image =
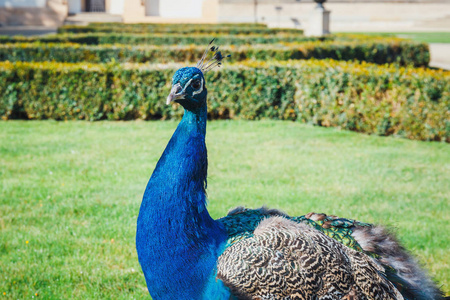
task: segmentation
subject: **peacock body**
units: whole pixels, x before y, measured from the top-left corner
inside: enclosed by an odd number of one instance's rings
[[[153,299],[408,299],[440,299],[441,293],[390,233],[381,227],[346,219],[312,213],[298,217],[291,217],[277,210],[236,208],[223,218],[216,220],[212,219],[206,207],[207,165],[207,151],[205,143],[207,115],[207,91],[205,83],[204,72],[219,64],[223,57],[213,46],[212,51],[216,52],[212,60],[205,62],[205,54],[197,67],[181,68],[175,74],[172,81],[172,90],[166,102],[176,101],[184,107],[185,113],[162,155],[146,187],[137,222],[136,246],[140,263],[144,273],[148,289]]]

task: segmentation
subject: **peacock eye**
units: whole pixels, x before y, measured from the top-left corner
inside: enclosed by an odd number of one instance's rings
[[[200,80],[194,80],[191,85],[193,89],[197,90],[199,89],[201,84]]]

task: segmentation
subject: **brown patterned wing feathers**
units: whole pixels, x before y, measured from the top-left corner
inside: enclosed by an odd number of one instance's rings
[[[235,243],[228,247],[219,258],[217,268],[218,276],[232,291],[240,299],[351,299],[403,299],[389,281],[382,276],[383,268],[366,255],[348,248],[328,237],[321,232],[305,224],[295,222],[280,216],[275,216],[262,221],[255,230],[253,236]]]

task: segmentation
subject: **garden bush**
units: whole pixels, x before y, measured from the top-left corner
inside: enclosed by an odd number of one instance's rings
[[[220,45],[241,45],[264,44],[292,43],[295,42],[334,40],[334,36],[329,36],[321,38],[311,37],[306,37],[302,35],[295,34],[259,35],[225,35],[197,34],[193,35],[171,34],[135,34],[127,33],[123,34],[111,33],[89,33],[85,34],[64,34],[28,37],[18,36],[8,37],[10,36],[0,36],[0,43],[31,43],[35,42],[48,43],[75,43],[92,45],[109,44],[118,44],[135,45],[139,44],[154,45],[206,45],[215,37]]]
[[[213,23],[207,23],[209,24],[201,23],[186,23],[182,24],[178,23],[132,23],[110,22],[92,22],[85,26],[88,27],[98,27],[111,28],[122,27],[120,28],[128,27],[132,28],[141,27],[148,28],[148,29],[160,27],[165,27],[178,28],[181,26],[193,28],[213,28],[218,29],[216,28],[240,27],[263,28],[267,28],[267,25],[262,23]]]
[[[246,24],[240,24],[234,25],[230,24],[222,26],[221,25],[199,24],[137,24],[131,24],[101,25],[92,24],[89,26],[67,25],[58,28],[58,33],[94,33],[98,32],[111,33],[158,33],[195,34],[208,34],[213,35],[228,34],[232,35],[239,34],[273,34],[292,33],[301,35],[303,31],[297,29],[287,28],[269,28],[261,26],[249,26]]]
[[[449,109],[450,105],[450,72],[389,65],[382,66],[371,64],[312,59],[308,60],[271,63],[259,62],[243,62],[238,65],[230,65],[220,70],[207,73],[209,119],[267,119],[294,120],[322,126],[332,126],[365,133],[383,135],[393,135],[422,140],[450,141]],[[171,76],[180,65],[155,66],[130,64],[126,66],[113,64],[101,65],[89,64],[2,62],[0,66],[0,92],[3,96],[0,105],[0,115],[4,119],[21,118],[25,119],[88,120],[122,120],[141,119],[145,120],[179,118],[183,110],[175,103],[172,108],[165,105],[165,99],[170,90]]]
[[[231,54],[230,61],[242,61],[250,59],[267,61],[296,59],[329,58],[340,60],[357,60],[371,62],[379,64],[392,63],[398,63],[402,65],[427,66],[429,61],[429,50],[427,45],[408,41],[387,40],[380,42],[310,42],[306,43],[274,46],[263,45],[243,46],[236,47],[232,46],[225,46],[220,48],[227,54]],[[108,45],[94,46],[74,44],[41,44],[37,43],[31,44],[6,44],[0,45],[0,61],[45,61],[105,63],[111,61],[141,63],[147,62],[158,63],[183,62],[188,61],[193,62],[198,60],[205,50],[205,46],[144,46]]]
[[[45,43],[75,43],[92,45],[111,44],[140,45],[140,44],[151,45],[206,45],[215,37],[219,45],[247,45],[262,44],[271,45],[275,44],[298,43],[317,41],[376,42],[395,42],[407,41],[403,39],[391,37],[373,36],[361,34],[352,34],[342,33],[324,36],[325,37],[307,37],[296,33],[294,34],[287,33],[250,35],[202,34],[194,34],[190,35],[180,34],[164,34],[160,33],[142,34],[125,33],[121,34],[117,33],[82,33],[80,34],[62,34],[26,37],[22,36],[0,36],[0,44],[9,43],[32,43],[36,42]]]

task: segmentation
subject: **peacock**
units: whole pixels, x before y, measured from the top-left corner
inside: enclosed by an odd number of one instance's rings
[[[321,299],[442,299],[442,293],[390,232],[382,227],[348,219],[323,214],[311,213],[298,217],[292,217],[281,211],[264,207],[257,209],[238,207],[230,211],[226,217],[215,220],[208,214],[206,193],[208,160],[205,142],[207,118],[207,90],[204,74],[222,63],[224,57],[211,42],[196,67],[184,67],[176,71],[172,79],[172,87],[166,103],[178,102],[184,109],[184,114],[157,164],[145,190],[137,221],[136,248],[149,292],[153,299]]]

